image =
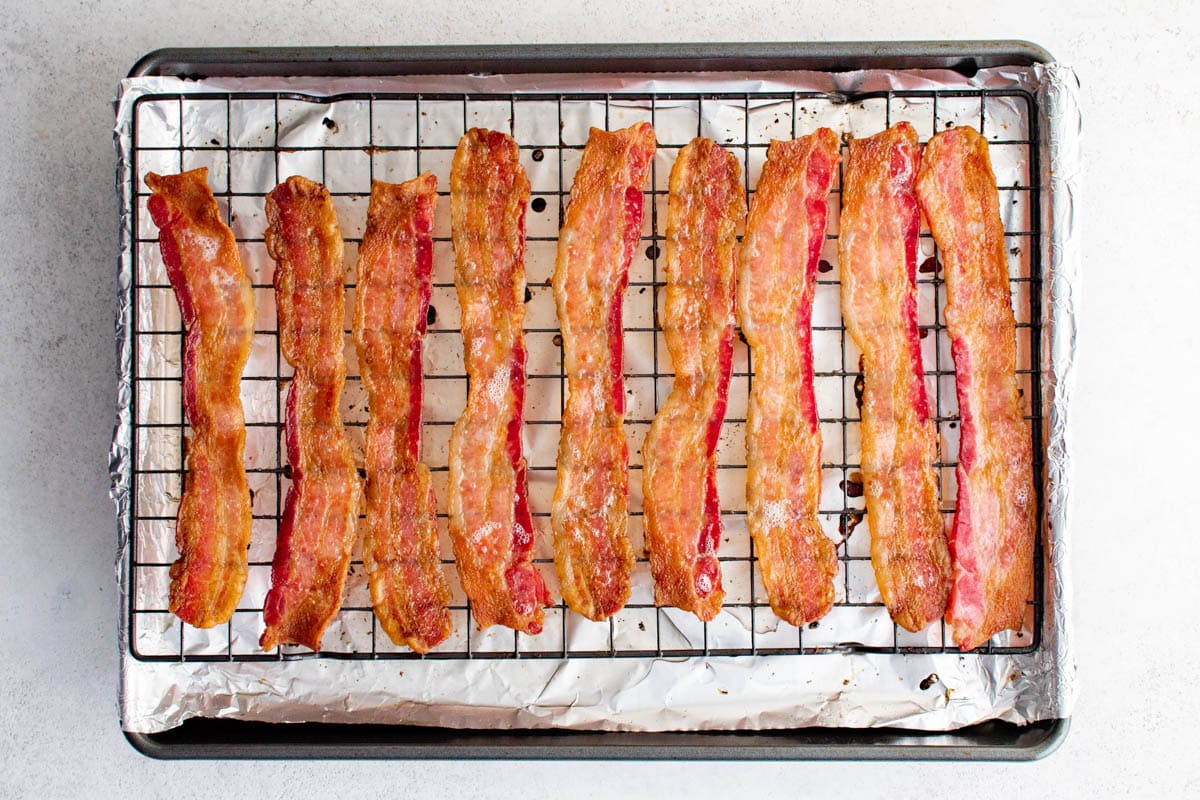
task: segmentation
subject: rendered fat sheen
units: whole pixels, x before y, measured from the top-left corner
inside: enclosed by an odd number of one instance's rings
[[[622,608],[629,597],[634,557],[627,533],[628,503],[628,454],[623,422],[624,412],[622,306],[629,266],[640,238],[644,188],[656,147],[653,128],[645,122],[614,132],[592,129],[573,183],[559,239],[553,286],[562,338],[567,385],[557,463],[557,482],[551,513],[556,567],[565,602],[572,610],[592,620],[603,620]]]
[[[365,437],[366,507],[363,553],[374,608],[381,625],[393,642],[423,653],[444,640],[451,632],[450,590],[440,562],[435,500],[428,467],[420,461],[423,374],[422,347],[432,286],[432,236],[437,180],[429,173],[401,184],[373,182],[366,229],[358,255],[354,333],[361,374],[368,396],[370,415]]]
[[[469,388],[465,410],[453,428],[449,446],[448,514],[458,571],[479,628],[501,624],[532,635],[541,631],[549,593],[531,558],[535,533],[530,512],[522,437],[526,360],[523,331],[525,282],[524,259],[524,217],[530,189],[515,140],[504,134],[477,128],[469,130],[458,143],[451,169],[452,236],[456,262],[455,283],[462,314],[465,362]]]
[[[207,180],[206,168],[175,175],[148,174],[145,181],[153,193],[147,206],[158,229],[162,259],[179,305],[186,333],[182,367],[184,407],[191,434],[187,443],[184,488],[176,522],[176,543],[181,557],[170,567],[169,609],[185,622],[203,629],[229,621],[238,604],[247,578],[247,550],[251,533],[251,503],[243,457],[246,431],[238,385],[250,351],[255,324],[254,296],[232,232],[223,221]]]
[[[287,642],[318,650],[325,629],[338,612],[354,541],[361,493],[356,467],[338,408],[346,373],[343,326],[344,312],[343,244],[329,192],[324,186],[296,175],[267,194],[266,210],[269,226],[265,235],[267,250],[276,263],[274,279],[281,354],[295,370],[287,395],[285,432],[291,479],[280,524],[272,570],[272,584],[263,606],[266,628],[259,643],[265,650]]]
[[[837,561],[834,543],[822,530],[818,516],[821,481],[821,439],[813,383],[811,320],[817,267],[824,239],[828,196],[840,158],[838,136],[824,127],[812,134],[792,141],[772,141],[749,211],[742,247],[738,288],[738,306],[741,328],[750,346],[754,371],[747,418],[747,518],[768,599],[776,615],[793,625],[803,625],[825,615],[833,605]]]
[[[655,602],[691,611],[704,622],[719,614],[724,594],[717,551],[721,530],[720,511],[716,488],[716,449],[726,406],[733,351],[737,233],[747,211],[738,159],[708,139],[697,138],[680,151],[670,175],[666,240],[666,274],[664,334],[674,370],[672,391],[655,417],[643,445],[645,538],[655,585]]]
[[[964,126],[937,133],[926,146],[917,183],[918,196],[941,255],[947,291],[946,324],[950,336],[960,420],[960,451],[957,469],[957,504],[950,544],[953,572],[947,615],[956,642],[963,651],[977,648],[1001,630],[1022,628],[1028,603],[1033,597],[1033,559],[1037,526],[1030,427],[1024,416],[1016,373],[1016,334],[1003,225],[999,213],[999,198],[986,140],[974,129]]]
[[[845,167],[838,235],[843,315],[848,333],[863,352],[864,386],[862,401],[862,461],[871,545],[871,559],[883,601],[895,623],[916,632],[945,614],[951,568],[933,464],[937,457],[937,435],[929,413],[916,312],[916,263],[920,217],[914,185],[921,153],[915,130],[905,122],[871,137],[851,140]]]

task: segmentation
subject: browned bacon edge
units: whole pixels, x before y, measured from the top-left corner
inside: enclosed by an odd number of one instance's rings
[[[176,543],[181,557],[170,567],[169,609],[185,622],[203,629],[229,621],[241,596],[247,576],[247,550],[251,533],[251,503],[243,459],[246,426],[238,388],[253,339],[255,314],[253,293],[232,233],[222,218],[207,181],[207,170],[202,168],[176,175],[147,174],[146,183],[153,193],[147,207],[158,229],[161,254],[179,306],[186,333],[182,367],[184,408],[191,433],[186,450],[184,489],[176,521]]]
[[[420,460],[423,374],[422,347],[432,286],[432,237],[437,179],[428,173],[402,184],[373,182],[365,234],[358,253],[354,331],[361,375],[368,395],[370,414],[365,436],[366,512],[363,553],[374,609],[382,627],[394,643],[423,654],[447,638],[452,628],[449,611],[450,591],[440,560],[435,501],[429,470]]]
[[[653,128],[647,123],[641,123],[613,132],[592,129],[573,183],[559,239],[553,286],[562,335],[567,386],[557,464],[557,483],[551,513],[556,567],[565,601],[571,609],[593,620],[603,620],[622,608],[628,600],[634,557],[627,533],[628,503],[628,454],[623,425],[624,408],[622,307],[629,266],[640,237],[644,187],[656,147]]]
[[[279,528],[270,589],[264,604],[265,630],[259,642],[265,650],[287,642],[318,650],[324,630],[338,612],[355,537],[360,491],[356,468],[340,415],[339,403],[346,372],[343,329],[344,299],[343,246],[332,201],[325,186],[295,175],[269,193],[266,200],[266,247],[277,265],[274,278],[281,353],[295,371],[287,395],[285,433],[291,482]]]
[[[802,625],[822,617],[832,607],[837,562],[834,544],[822,531],[818,516],[821,482],[821,439],[813,383],[811,320],[817,266],[823,244],[827,213],[827,198],[840,159],[838,136],[824,128],[793,141],[773,141],[750,207],[743,244],[738,289],[740,326],[751,348],[754,371],[747,423],[747,517],[764,586],[775,614],[791,624]]]
[[[456,259],[455,283],[461,307],[466,369],[470,382],[466,408],[453,429],[449,450],[449,505],[450,531],[459,574],[479,628],[500,624],[534,635],[541,631],[549,593],[531,558],[535,532],[529,505],[522,436],[526,354],[523,333],[525,279],[524,264],[525,209],[531,192],[514,139],[502,133],[475,128],[464,134],[457,148],[451,170],[452,235]]]
[[[903,122],[872,137],[851,140],[845,171],[839,227],[839,256],[843,313],[848,332],[863,352],[862,459],[873,566],[883,601],[895,623],[916,632],[945,613],[950,567],[933,463],[937,460],[937,435],[929,413],[917,320],[916,269],[920,215],[914,186],[921,152],[913,126]]]
[[[917,184],[920,202],[940,252],[947,287],[946,321],[956,373],[956,392],[961,420],[955,521],[949,543],[954,573],[946,617],[961,650],[975,649],[1001,630],[1022,628],[1027,602],[1033,595],[1034,542],[1037,533],[1036,502],[1032,471],[1032,437],[1022,407],[1016,373],[1016,332],[998,193],[985,138],[966,125],[938,133],[927,143]]]
[[[666,287],[664,333],[675,373],[671,393],[656,415],[643,445],[645,541],[655,582],[655,602],[691,611],[706,622],[719,614],[724,594],[717,551],[722,528],[716,478],[716,451],[726,407],[733,352],[737,231],[747,212],[738,159],[708,139],[698,137],[680,151],[670,175],[666,240]]]

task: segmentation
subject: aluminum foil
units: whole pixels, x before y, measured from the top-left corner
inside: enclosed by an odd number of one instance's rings
[[[982,70],[970,79],[950,71],[895,71],[637,75],[506,75],[388,78],[129,79],[122,83],[116,108],[117,188],[121,203],[120,295],[117,318],[118,412],[110,463],[120,545],[116,571],[122,594],[120,710],[124,729],[141,732],[164,731],[195,715],[259,720],[394,723],[460,727],[552,727],[621,730],[755,729],[834,726],[949,730],[991,719],[1022,723],[1069,716],[1077,693],[1070,637],[1068,557],[1070,497],[1069,405],[1073,379],[1079,250],[1073,206],[1079,175],[1079,116],[1073,72],[1052,64]],[[394,660],[304,658],[250,662],[140,659],[148,641],[179,623],[163,613],[158,632],[140,616],[137,630],[124,610],[143,601],[131,596],[130,549],[136,547],[140,560],[166,563],[175,558],[170,537],[138,530],[130,504],[135,479],[141,481],[138,515],[172,515],[180,490],[177,476],[136,474],[135,470],[178,464],[179,428],[164,428],[132,453],[133,421],[177,422],[178,398],[167,392],[133,407],[134,377],[178,369],[177,346],[170,340],[142,342],[134,362],[134,315],[143,330],[179,327],[170,292],[144,296],[134,291],[136,270],[155,270],[155,247],[133,241],[134,217],[144,213],[131,189],[147,168],[196,167],[176,145],[239,142],[253,146],[278,144],[293,171],[311,174],[317,167],[300,147],[372,139],[369,115],[340,115],[334,127],[319,105],[264,116],[251,107],[235,118],[227,103],[143,105],[146,127],[139,131],[139,147],[149,147],[134,175],[135,102],[146,94],[290,91],[319,97],[349,92],[491,93],[586,92],[827,92],[834,101],[840,93],[895,89],[1024,89],[1039,97],[1043,275],[1041,352],[1045,450],[1044,618],[1040,648],[1029,655],[886,655],[847,651],[802,655],[605,658]],[[831,102],[817,105],[801,123],[865,136],[885,126],[884,110]],[[232,176],[214,162],[209,177],[218,193],[231,179],[264,191],[280,169],[273,157]],[[779,627],[736,613],[728,628],[709,631],[709,647],[737,646],[750,626],[767,638]],[[838,641],[870,642],[879,615],[853,609],[834,625]],[[701,128],[715,138],[746,123],[722,103],[704,103]],[[427,383],[426,418],[454,419],[463,400],[440,392]],[[530,464],[553,459],[557,430],[525,432]],[[694,645],[698,629],[690,615],[665,611],[665,634]],[[272,379],[267,394],[242,393],[249,417],[274,415],[278,388]],[[264,222],[252,205],[230,210],[238,236],[260,236]],[[360,235],[365,203],[340,199],[339,216],[347,237]],[[426,372],[460,368],[452,348],[426,345]],[[990,126],[1023,125],[1019,103],[988,105]],[[351,652],[362,645],[363,627],[339,621],[329,633]],[[254,250],[244,253],[255,283],[270,283],[270,264]],[[270,463],[275,443],[249,438],[247,463]],[[535,508],[553,487],[553,472],[532,473],[530,484]],[[253,651],[258,630],[230,630],[225,646]],[[273,530],[256,531],[251,560],[269,560]],[[564,648],[593,634],[584,623],[563,621]],[[646,348],[627,345],[628,370],[649,371]],[[645,109],[613,97],[614,127]],[[534,286],[553,265],[530,250],[529,281]],[[817,301],[816,316],[840,321],[835,293]],[[672,102],[657,104],[660,143],[669,137]],[[206,642],[180,635],[179,653],[204,655]],[[403,180],[415,173],[412,164],[396,162],[381,177]],[[444,458],[444,444],[427,433],[425,460]],[[259,294],[260,328],[274,326],[269,298]],[[723,505],[737,502],[740,485],[730,480],[720,486]],[[266,573],[252,571],[246,594],[265,593]],[[138,592],[164,592],[160,574],[140,580]],[[723,439],[723,458],[739,459],[740,436]],[[535,120],[527,136],[560,135],[546,120]],[[269,359],[273,371],[274,351],[253,353],[247,374]],[[335,191],[338,168],[321,162],[322,175]],[[352,573],[347,594],[364,592],[364,576]],[[659,180],[664,181],[673,153],[660,153]],[[845,592],[873,590],[844,576]],[[633,406],[644,403],[653,390],[636,387]],[[439,312],[457,318],[451,292]],[[725,542],[747,537],[734,521]],[[443,253],[436,268],[447,281],[450,268]],[[644,575],[635,582],[635,595],[650,591]],[[925,633],[907,643],[937,645]],[[746,164],[753,184],[762,162]],[[529,403],[538,404],[538,389],[531,384]],[[547,554],[549,533],[542,530],[540,545]],[[391,120],[392,130],[404,131],[405,120]],[[640,479],[631,479],[635,508]],[[352,389],[346,415],[355,414]]]

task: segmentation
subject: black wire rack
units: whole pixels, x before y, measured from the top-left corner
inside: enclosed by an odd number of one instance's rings
[[[894,626],[880,600],[869,560],[869,535],[859,462],[859,356],[840,319],[836,244],[841,175],[832,192],[830,222],[819,274],[813,328],[817,396],[824,442],[821,520],[828,535],[839,542],[836,607],[821,621],[800,629],[777,619],[766,602],[745,520],[744,409],[754,375],[746,347],[739,341],[718,457],[724,533],[719,547],[727,602],[712,623],[653,604],[648,562],[638,557],[631,603],[607,622],[593,623],[559,605],[547,609],[545,630],[535,637],[498,627],[477,632],[450,558],[443,559],[453,588],[454,634],[424,657],[393,645],[373,617],[361,558],[354,556],[341,612],[325,635],[321,653],[285,646],[265,653],[257,646],[276,530],[289,480],[282,434],[281,400],[291,371],[278,352],[270,262],[263,243],[263,195],[278,181],[296,173],[323,181],[331,190],[347,244],[346,275],[352,276],[372,179],[402,181],[428,169],[436,174],[444,197],[456,139],[469,127],[489,127],[514,134],[533,187],[527,218],[527,439],[531,504],[539,527],[534,559],[555,591],[548,516],[565,379],[550,282],[559,225],[589,126],[617,128],[645,119],[655,126],[659,145],[647,198],[641,250],[631,268],[625,315],[627,420],[631,457],[631,539],[641,553],[641,442],[673,376],[659,326],[667,175],[676,153],[693,135],[709,136],[741,158],[748,194],[752,195],[770,139],[795,137],[822,125],[864,136],[902,119],[912,123],[923,140],[949,125],[973,125],[989,139],[997,173],[1017,322],[1019,380],[1032,432],[1039,519],[1042,506],[1042,231],[1037,98],[1026,91],[985,89],[830,94],[805,92],[624,94],[442,94],[352,93],[319,97],[289,92],[157,94],[140,97],[135,106],[132,144],[133,334],[133,475],[127,593],[129,653],[144,661],[262,661],[300,659],[472,659],[800,655],[831,652],[920,653],[958,652],[943,622],[915,635]],[[242,392],[247,412],[247,461],[254,518],[247,589],[230,623],[204,631],[184,624],[167,611],[168,568],[174,559],[174,516],[182,486],[186,426],[181,393],[182,327],[146,209],[146,172],[174,172],[203,165],[241,248],[256,293],[258,328]],[[445,500],[446,441],[467,393],[445,200],[435,224],[434,291],[426,346],[424,453],[439,498]],[[937,473],[947,524],[954,513],[958,421],[938,255],[928,232],[922,232],[918,297],[923,353],[941,444]],[[1043,620],[1043,548],[1040,534],[1035,551],[1035,586],[1022,631],[999,634],[975,653],[1029,653],[1039,645]],[[367,410],[346,322],[349,373],[342,409],[352,442],[360,451]],[[452,555],[441,513],[442,554]]]

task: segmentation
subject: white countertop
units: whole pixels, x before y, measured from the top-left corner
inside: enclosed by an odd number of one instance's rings
[[[1190,315],[1200,294],[1200,271],[1189,235],[1200,221],[1196,12],[1187,4],[813,2],[703,3],[623,0],[594,13],[530,2],[413,2],[380,11],[381,4],[335,3],[338,13],[295,2],[42,4],[4,0],[0,93],[8,142],[0,153],[0,339],[9,345],[0,363],[0,505],[6,520],[0,527],[0,672],[6,692],[0,707],[0,797],[275,796],[384,791],[405,797],[620,796],[704,796],[731,791],[759,798],[849,792],[866,796],[1200,796],[1195,722],[1200,716],[1200,629],[1195,616],[1200,539],[1179,507],[1197,470],[1186,456],[1200,435],[1196,414],[1200,336]],[[142,53],[166,45],[419,44],[480,42],[939,39],[1025,38],[1041,45],[1078,70],[1082,83],[1086,180],[1077,207],[1085,237],[1079,380],[1073,407],[1075,644],[1082,690],[1067,742],[1047,760],[1027,765],[630,763],[158,763],[137,755],[120,734],[117,715],[115,532],[105,461],[114,417],[114,345],[116,233],[111,104],[117,81]]]

